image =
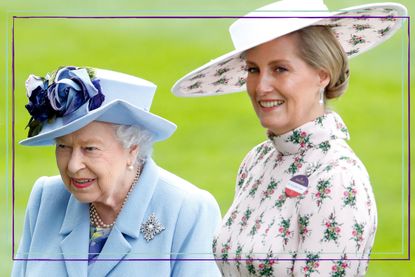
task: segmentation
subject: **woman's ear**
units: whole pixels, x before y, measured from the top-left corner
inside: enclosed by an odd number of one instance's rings
[[[129,151],[129,156],[132,161],[135,161],[137,156],[139,152],[139,147],[136,143],[135,145],[130,146]]]
[[[325,88],[330,82],[330,75],[326,70],[322,69],[320,69],[318,73],[319,74],[319,78],[320,86],[321,87]]]

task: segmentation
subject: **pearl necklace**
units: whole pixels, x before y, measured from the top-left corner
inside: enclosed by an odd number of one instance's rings
[[[123,208],[135,186],[140,176],[141,172],[141,166],[138,167],[138,168],[132,184],[121,206],[120,210],[115,219],[112,223],[108,224],[105,224],[102,220],[97,211],[93,203],[90,203],[89,211],[90,215],[90,222],[91,222],[93,226],[100,228],[112,228],[114,225],[119,214]]]

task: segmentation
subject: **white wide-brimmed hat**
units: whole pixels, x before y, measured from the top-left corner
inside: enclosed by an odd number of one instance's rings
[[[164,140],[171,136],[177,128],[175,124],[150,112],[152,102],[157,86],[146,80],[133,76],[113,71],[93,68],[83,68],[71,66],[67,66],[59,69],[54,73],[43,78],[31,74],[26,82],[27,95],[30,101],[26,106],[31,116],[29,123],[29,137],[19,142],[23,145],[35,146],[55,144],[55,138],[77,131],[93,121],[99,121],[117,124],[140,126],[153,134],[153,141]]]
[[[173,95],[185,97],[192,97],[216,95],[244,91],[246,79],[245,61],[241,55],[246,50],[308,26],[317,25],[323,25],[330,26],[349,58],[356,56],[380,44],[388,39],[401,27],[403,18],[407,15],[407,10],[403,5],[396,3],[377,3],[351,7],[334,12],[330,12],[322,0],[283,0],[262,7],[242,17],[233,23],[229,29],[235,50],[219,57],[209,62],[186,75],[176,82],[172,89]]]

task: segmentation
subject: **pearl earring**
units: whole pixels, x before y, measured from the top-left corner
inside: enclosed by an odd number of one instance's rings
[[[322,86],[319,91],[320,98],[319,100],[319,104],[322,105],[324,104],[324,94],[325,90]]]
[[[132,171],[134,168],[134,166],[130,163],[128,163],[128,167],[127,165],[128,170]]]

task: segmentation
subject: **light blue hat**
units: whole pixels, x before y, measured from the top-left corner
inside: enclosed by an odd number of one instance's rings
[[[176,129],[175,124],[150,112],[152,102],[156,89],[156,85],[143,79],[122,73],[107,70],[92,68],[83,68],[68,66],[59,69],[54,73],[43,78],[30,75],[26,82],[27,95],[30,101],[26,106],[32,117],[29,122],[29,137],[19,142],[20,144],[30,146],[53,145],[57,137],[66,135],[80,129],[93,121],[99,121],[117,124],[141,126],[153,134],[153,141],[165,140],[173,134]]]

